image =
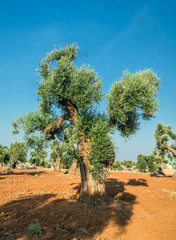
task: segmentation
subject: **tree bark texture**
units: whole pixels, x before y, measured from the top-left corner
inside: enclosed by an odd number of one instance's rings
[[[53,124],[49,124],[43,131],[45,133],[46,137],[51,138],[49,139],[54,139],[54,135],[60,127],[62,123],[66,120],[73,122],[75,125],[78,115],[78,111],[76,107],[71,101],[66,99],[67,100],[62,101],[61,104],[66,107],[67,113],[68,114],[61,115]]]
[[[77,160],[74,160],[70,169],[69,168],[68,174],[70,174],[75,175],[76,173],[78,162]]]
[[[60,171],[61,155],[59,154],[56,159],[55,165],[54,168],[55,171]]]
[[[85,135],[80,137],[80,140],[78,145],[78,149],[80,153],[79,160],[80,165],[81,181],[81,186],[78,194],[77,197],[80,201],[85,202],[89,204],[96,205],[102,203],[106,198],[106,189],[105,184],[106,178],[102,181],[98,181],[94,179],[93,178],[89,170],[91,166],[89,161],[88,158],[91,150],[91,146],[90,139],[88,136]]]
[[[167,149],[171,152],[172,152],[173,155],[176,156],[176,150],[168,146],[167,145]]]

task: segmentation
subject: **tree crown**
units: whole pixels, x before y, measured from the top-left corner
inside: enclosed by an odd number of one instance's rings
[[[102,98],[103,94],[101,91],[102,85],[100,78],[95,71],[95,70],[88,65],[82,65],[79,69],[74,62],[75,59],[78,54],[78,46],[75,44],[68,46],[66,45],[64,48],[56,49],[47,54],[46,58],[42,60],[39,64],[40,68],[39,72],[42,80],[38,85],[38,90],[37,92],[40,98],[40,106],[45,112],[50,111],[55,107],[64,107],[64,102],[69,99],[79,110],[92,107],[95,102],[99,102]]]
[[[139,71],[134,74],[130,74],[129,72],[124,72],[122,79],[119,81],[115,82],[110,90],[107,100],[108,100],[108,110],[112,121],[116,123],[118,129],[122,134],[124,136],[128,136],[136,132],[139,127],[139,120],[141,115],[144,120],[147,120],[155,116],[155,113],[158,107],[159,103],[158,99],[156,99],[156,95],[158,91],[159,87],[160,81],[157,75],[153,73],[151,69],[148,69],[143,71]]]

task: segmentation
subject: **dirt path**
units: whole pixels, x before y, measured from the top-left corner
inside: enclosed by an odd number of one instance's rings
[[[140,173],[118,172],[111,172],[108,179],[107,186],[107,192],[109,196],[114,198],[117,201],[108,206],[95,207],[76,202],[75,195],[80,183],[80,176],[71,176],[40,168],[36,170],[16,170],[13,174],[5,175],[0,175],[0,240],[38,240],[48,239],[57,240],[84,240],[82,239],[100,240],[176,240],[176,179],[168,177],[152,177],[148,174]],[[38,223],[41,227],[41,233],[38,235],[31,234],[27,229],[30,225]]]

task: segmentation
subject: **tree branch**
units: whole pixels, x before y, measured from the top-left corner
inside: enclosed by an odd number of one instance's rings
[[[50,124],[48,126],[47,125],[43,131],[45,134],[47,138],[49,138],[54,139],[55,137],[54,138],[54,133],[58,130],[63,122],[63,121],[68,120],[70,120],[70,114],[65,114],[67,115],[63,115],[58,118],[55,122],[56,123]]]
[[[63,121],[67,120],[73,122],[75,125],[76,123],[77,118],[78,114],[78,111],[76,105],[75,105],[70,101],[72,100],[65,99],[60,102],[61,106],[62,104],[65,108],[66,107],[67,114],[65,114],[61,116],[52,124],[48,124],[44,129],[36,128],[35,130],[41,131],[42,130],[45,134],[47,138],[51,139],[55,139],[54,135],[60,127],[63,122]]]
[[[116,125],[116,121],[114,117],[111,117],[109,121],[110,126],[115,126]]]
[[[172,152],[173,155],[176,156],[176,150],[175,150],[172,148],[168,146],[167,145],[167,149]]]
[[[77,107],[74,103],[73,104],[71,100],[65,99],[61,101],[60,104],[64,106],[65,106],[70,118],[69,120],[73,122],[75,125],[76,123],[76,122],[78,115],[78,111]]]

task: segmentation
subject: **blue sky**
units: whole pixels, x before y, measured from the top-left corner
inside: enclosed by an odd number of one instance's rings
[[[131,72],[141,69],[152,68],[158,75],[161,79],[161,88],[158,96],[161,102],[160,108],[156,115],[156,118],[149,121],[141,122],[141,128],[136,135],[126,142],[117,134],[113,137],[118,148],[117,159],[124,160],[130,159],[135,160],[139,153],[148,154],[152,152],[155,142],[154,136],[153,136],[157,121],[162,122],[167,125],[171,124],[176,132],[176,109],[175,105],[176,101],[176,17],[176,1],[148,0],[141,0],[133,1],[129,0],[119,1],[92,0],[86,1],[52,1],[39,0],[23,1],[0,1],[0,119],[0,144],[9,146],[11,142],[22,140],[21,137],[16,137],[12,136],[11,120],[15,121],[21,114],[28,112],[33,111],[37,108],[36,82],[39,78],[36,71],[38,67],[38,62],[56,45],[61,47],[65,43],[69,43],[77,42],[80,47],[81,61],[94,66],[96,70],[103,79],[104,83],[103,91],[107,94],[113,82],[122,76],[122,72],[127,69]],[[106,108],[103,103],[102,108]]]

